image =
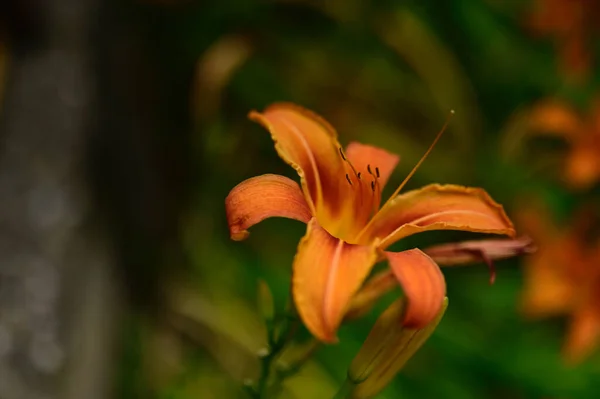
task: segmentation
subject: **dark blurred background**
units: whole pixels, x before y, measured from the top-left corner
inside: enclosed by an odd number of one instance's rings
[[[243,381],[257,374],[256,352],[264,343],[264,327],[255,305],[257,278],[267,280],[279,309],[287,301],[292,257],[305,227],[289,220],[269,220],[255,227],[249,239],[241,243],[229,241],[223,200],[234,184],[263,172],[295,176],[277,156],[267,132],[245,118],[248,112],[278,101],[291,101],[317,111],[338,129],[343,145],[354,139],[381,146],[402,156],[390,187],[399,183],[425,151],[452,108],[457,113],[443,139],[409,184],[409,189],[433,182],[482,186],[513,215],[526,215],[514,221],[543,248],[563,248],[561,238],[580,208],[598,214],[600,165],[595,176],[593,162],[600,158],[600,109],[591,106],[600,80],[597,66],[599,13],[597,3],[590,0],[495,1],[339,0],[208,1],[194,0],[4,0],[0,8],[0,399],[165,398],[244,398]],[[578,362],[566,362],[563,347],[573,322],[573,309],[536,321],[522,308],[529,289],[546,290],[536,256],[499,262],[497,283],[491,287],[484,267],[445,269],[450,306],[437,332],[380,397],[385,398],[595,398],[600,390],[600,358],[591,344]],[[323,347],[302,371],[287,381],[284,398],[331,398],[345,377],[346,369],[386,301],[364,319],[341,328],[339,345]],[[564,265],[578,261],[586,271],[582,281],[598,277],[600,242],[583,235],[571,236],[583,250],[565,250]],[[444,232],[410,237],[396,245],[399,249],[474,238],[468,234]],[[540,221],[552,227],[536,229],[528,218],[539,209]],[[565,174],[569,159],[582,167]],[[562,304],[572,298],[552,297]],[[557,258],[546,257],[549,269]]]

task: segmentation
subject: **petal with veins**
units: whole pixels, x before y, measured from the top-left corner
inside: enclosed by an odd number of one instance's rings
[[[352,188],[346,180],[345,176],[347,167],[340,155],[336,132],[325,120],[310,111],[292,104],[282,103],[269,106],[263,113],[253,111],[248,115],[251,119],[258,122],[268,129],[275,143],[275,147],[280,157],[294,168],[301,178],[301,183],[314,215],[318,217],[321,224],[329,231],[335,234],[348,219],[352,212],[352,202],[348,200]]]
[[[246,238],[249,234],[247,229],[265,219],[271,217],[284,217],[298,220],[307,223],[311,217],[311,212],[297,183],[287,177],[271,174],[267,174],[247,179],[233,188],[225,200],[226,212],[231,238],[238,241]]]
[[[332,236],[318,224],[317,220],[313,218],[308,224],[307,232],[304,238],[300,242],[293,266],[292,290],[297,310],[303,321],[312,334],[323,341],[332,342],[336,341],[336,331],[349,305],[351,299],[366,278],[377,258],[376,246],[366,246],[349,244]]]
[[[365,233],[366,237],[383,239],[379,247],[384,248],[404,237],[424,231],[437,230],[458,230],[483,233],[502,234],[514,237],[515,231],[502,206],[493,201],[483,189],[452,185],[443,185],[433,184],[428,186],[399,195],[376,214]]]

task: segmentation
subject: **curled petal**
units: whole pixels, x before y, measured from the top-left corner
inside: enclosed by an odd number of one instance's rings
[[[529,237],[523,237],[516,239],[494,239],[467,241],[457,243],[443,244],[427,248],[423,251],[428,254],[438,265],[445,266],[464,265],[477,262],[482,262],[486,263],[490,271],[490,284],[494,283],[496,275],[494,260],[503,259],[528,253],[535,252],[536,248],[534,247],[533,242]]]
[[[413,249],[397,253],[393,252],[385,252],[391,269],[402,287],[408,303],[404,316],[403,325],[410,328],[422,328],[433,320],[439,313],[446,295],[446,287],[444,278],[437,264],[427,255],[418,249]]]
[[[286,177],[278,175],[267,174],[247,179],[233,188],[225,200],[226,212],[231,238],[237,241],[245,239],[249,234],[247,229],[265,219],[271,217],[284,217],[298,220],[307,223],[311,217],[311,212],[297,183]]]
[[[398,155],[389,152],[383,149],[369,145],[362,144],[357,142],[351,142],[346,149],[346,155],[356,168],[364,174],[368,173],[367,166],[370,165],[372,173],[376,173],[376,167],[378,172],[378,179],[381,190],[384,187],[400,159]]]
[[[483,257],[493,260],[503,259],[524,254],[534,253],[536,249],[531,238],[527,237],[521,237],[514,239],[496,239],[476,240],[454,243],[437,245],[424,249],[424,252],[428,254],[435,262],[441,266],[463,265],[484,260]]]
[[[445,185],[434,184],[399,195],[377,213],[366,231],[367,237],[383,239],[379,247],[384,248],[402,238],[420,232],[434,230],[458,230],[483,233],[502,234],[514,237],[515,231],[511,222],[500,205],[493,201],[484,190],[477,188],[471,188],[455,185]]]
[[[307,328],[318,338],[323,341],[332,342],[336,341],[336,331],[350,303],[351,299],[366,278],[377,258],[376,246],[366,246],[349,244],[332,236],[318,224],[314,217],[308,224],[307,232],[304,238],[300,242],[293,266],[292,290],[297,310]]]
[[[263,113],[252,111],[248,116],[253,120],[263,125],[270,133],[275,143],[275,147],[280,157],[295,169],[301,178],[302,187],[313,214],[319,218],[321,224],[333,233],[340,229],[340,223],[345,222],[348,218],[340,217],[344,212],[351,212],[351,204],[347,201],[351,188],[345,178],[347,167],[339,152],[340,148],[335,130],[323,119],[310,111],[296,105],[285,103],[270,105]]]

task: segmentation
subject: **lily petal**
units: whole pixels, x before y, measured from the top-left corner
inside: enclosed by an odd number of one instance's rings
[[[376,214],[365,233],[369,238],[381,238],[380,248],[384,248],[404,237],[420,232],[434,230],[458,230],[475,232],[507,235],[511,237],[515,237],[515,231],[511,222],[505,213],[501,205],[497,204],[483,189],[466,187],[455,185],[445,185],[433,184],[397,196]]]
[[[446,286],[443,274],[437,264],[427,255],[418,249],[413,249],[397,253],[393,252],[385,252],[392,270],[402,287],[408,303],[404,316],[403,325],[410,328],[422,328],[435,319],[442,307],[446,293]]]
[[[377,258],[377,251],[375,246],[366,246],[349,244],[332,236],[318,224],[314,217],[308,224],[306,236],[300,242],[293,266],[292,290],[297,310],[307,328],[318,338],[323,341],[332,342],[336,341],[336,331],[350,303],[351,299],[366,278]]]
[[[271,174],[267,174],[248,179],[239,184],[231,190],[225,200],[226,212],[231,238],[236,241],[240,241],[248,237],[249,233],[247,229],[265,219],[271,217],[286,217],[307,223],[312,216],[309,208],[297,183],[287,177]]]
[[[340,228],[339,224],[347,219],[339,216],[345,211],[350,212],[351,205],[347,201],[351,187],[344,177],[346,173],[347,167],[340,154],[340,147],[335,130],[321,117],[301,107],[286,103],[280,103],[269,106],[263,113],[252,111],[248,116],[253,120],[263,125],[270,133],[275,143],[275,147],[280,157],[297,171],[300,177],[303,190],[314,215],[318,217],[322,225],[329,231],[335,234]]]
[[[382,190],[401,158],[397,155],[389,152],[383,149],[377,147],[356,142],[351,142],[346,149],[346,155],[356,168],[364,174],[367,173],[367,166],[370,165],[373,173],[376,173],[375,168],[377,168],[379,172],[378,182]]]
[[[492,260],[504,259],[520,255],[533,253],[537,249],[531,238],[524,236],[514,239],[492,239],[465,241],[456,243],[442,244],[429,247],[423,250],[440,266],[446,266],[465,265],[476,262],[481,262],[485,257]]]

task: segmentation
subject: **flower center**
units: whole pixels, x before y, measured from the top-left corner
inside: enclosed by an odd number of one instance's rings
[[[346,239],[350,239],[349,242],[353,242],[353,239],[367,223],[371,217],[378,211],[381,200],[381,185],[379,180],[381,175],[378,167],[367,164],[365,170],[358,171],[356,167],[347,157],[342,148],[339,148],[339,153],[342,159],[347,166],[348,173],[344,175],[349,188],[349,200],[352,201],[352,214],[348,216],[348,223],[346,231]]]

